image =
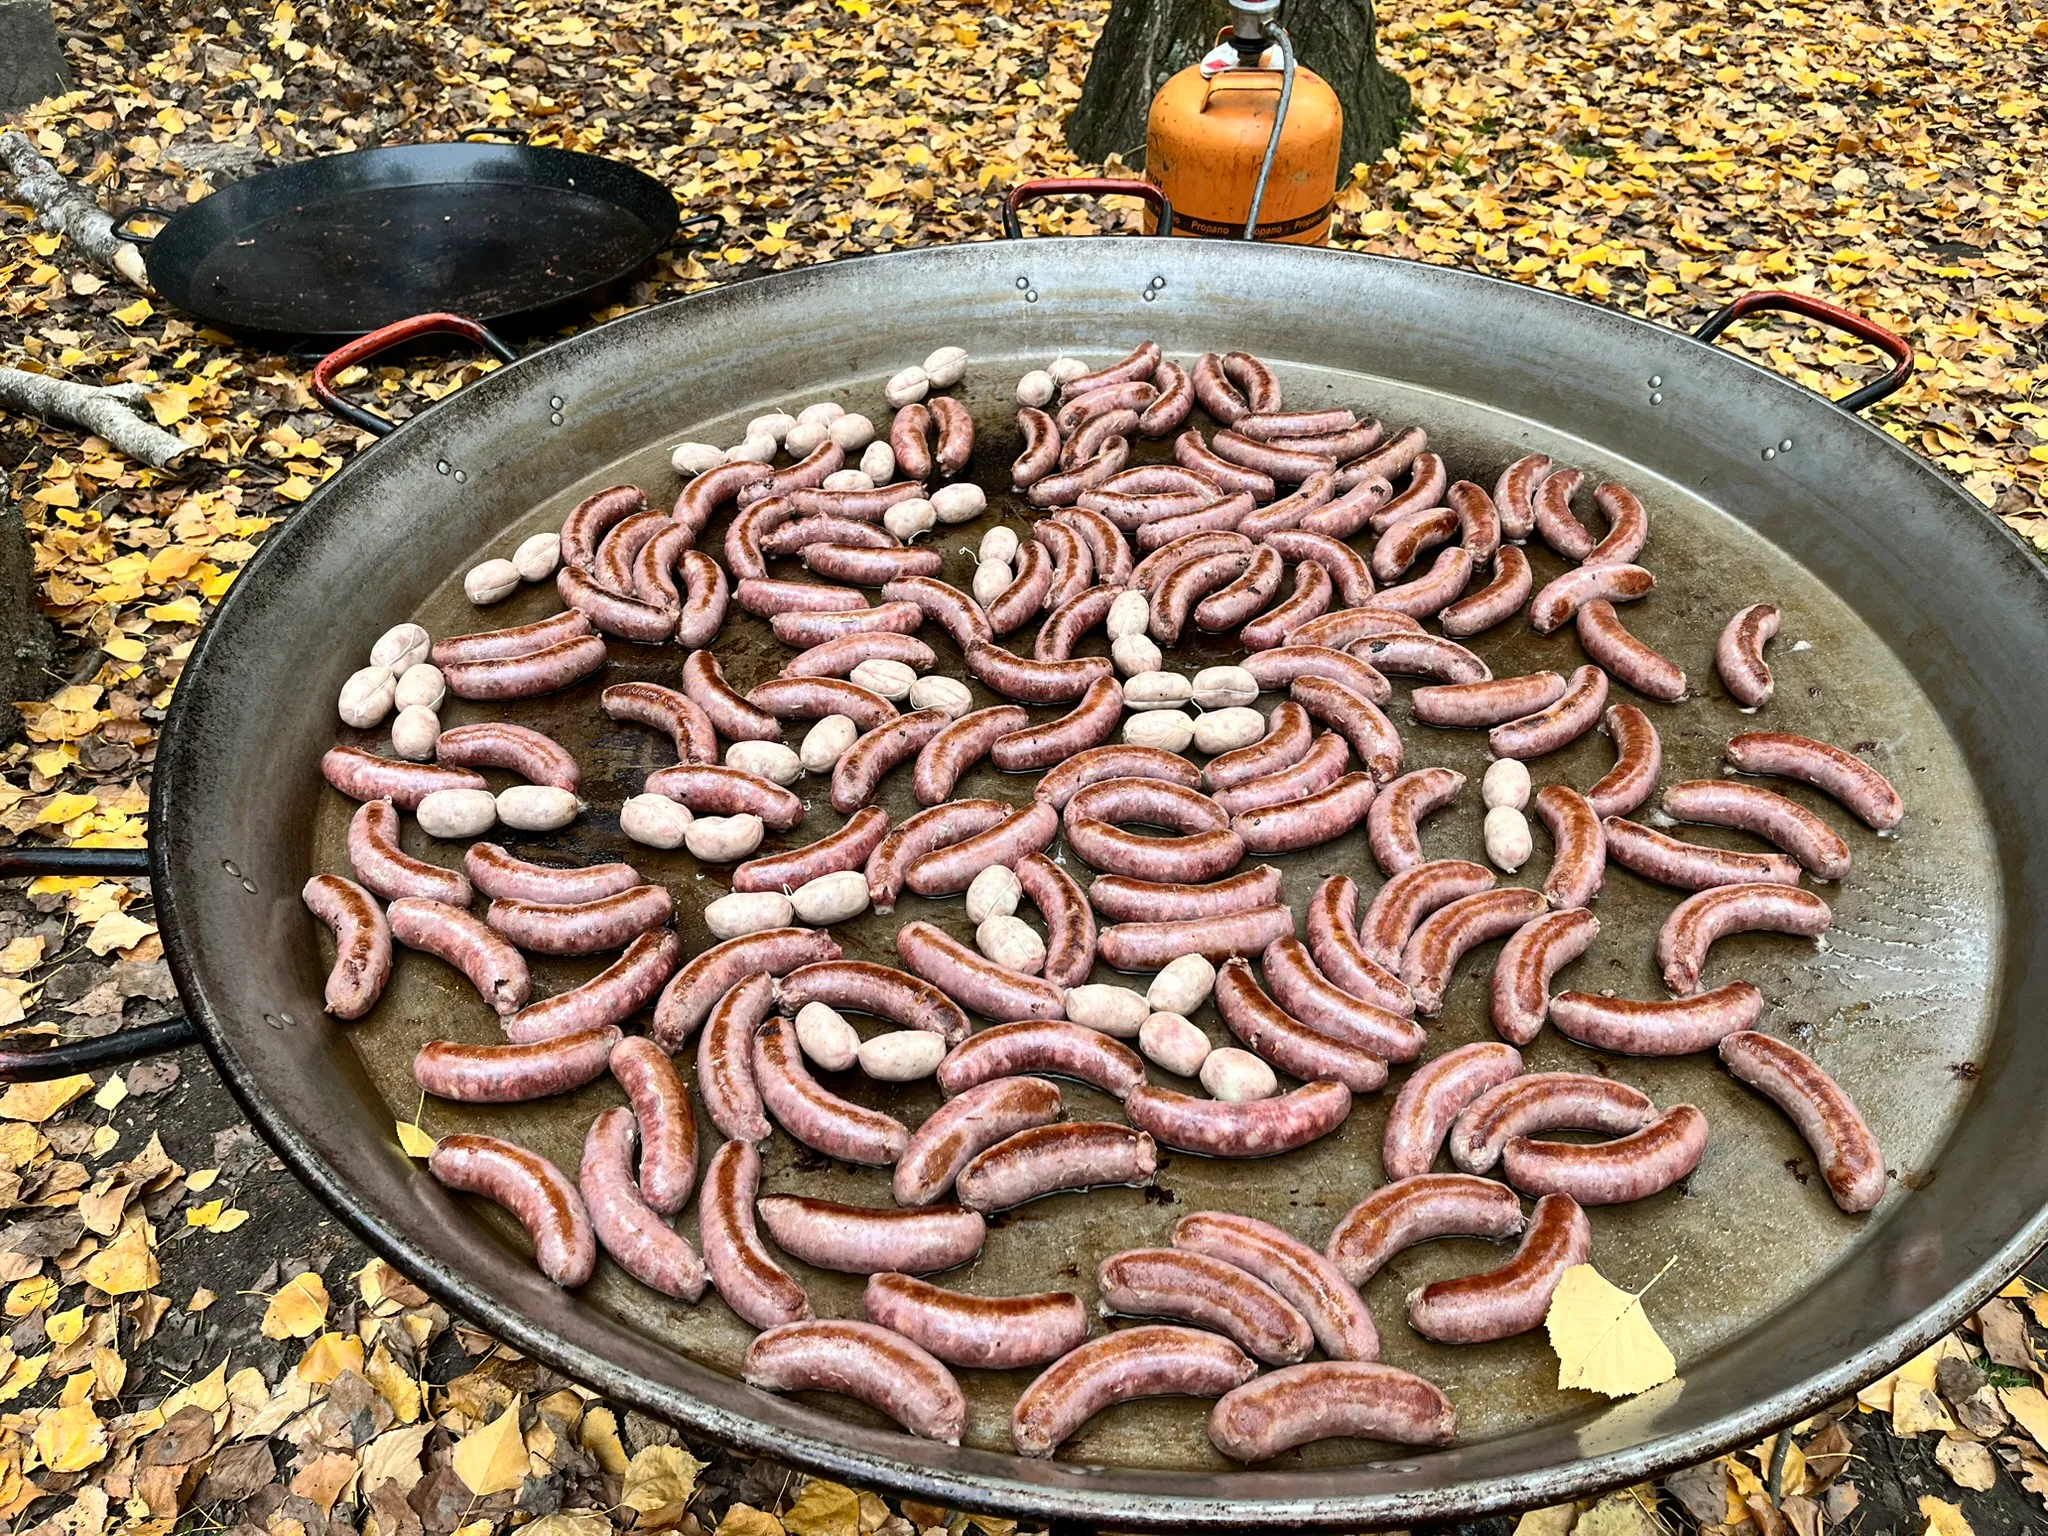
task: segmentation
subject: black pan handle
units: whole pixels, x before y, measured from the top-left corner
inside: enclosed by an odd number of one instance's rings
[[[1915,350],[1905,338],[1855,312],[1807,294],[1783,290],[1758,290],[1746,293],[1716,313],[1694,332],[1695,339],[1710,343],[1735,321],[1760,311],[1785,311],[1845,332],[1880,349],[1894,360],[1894,368],[1885,376],[1840,398],[1835,402],[1850,412],[1859,412],[1896,391],[1908,381],[1915,367]]]
[[[113,223],[113,231],[118,238],[139,246],[146,246],[155,240],[156,235],[137,232],[130,228],[131,222],[140,218],[157,219],[167,224],[176,216],[174,211],[156,205],[144,203],[131,208]]]
[[[492,141],[514,143],[523,146],[530,144],[531,136],[522,130],[482,125],[464,130],[459,136],[459,142]]]
[[[1024,236],[1018,211],[1025,202],[1064,194],[1121,195],[1136,196],[1154,204],[1157,210],[1157,235],[1164,237],[1173,233],[1173,212],[1171,202],[1163,188],[1146,180],[1093,177],[1054,177],[1025,181],[1012,188],[1002,202],[1002,216],[1005,238],[1020,239]]]
[[[344,369],[364,363],[383,352],[424,335],[443,332],[461,335],[509,364],[518,360],[513,349],[480,322],[454,314],[442,312],[418,315],[391,324],[344,344],[321,360],[312,373],[312,391],[332,414],[380,438],[396,430],[396,424],[351,402],[341,394],[334,380]]]
[[[669,243],[687,249],[704,249],[715,243],[724,226],[723,216],[714,212],[681,219]]]
[[[199,1035],[188,1019],[179,1017],[102,1036],[34,1050],[0,1050],[0,1083],[46,1081],[171,1051],[196,1043]],[[92,875],[146,877],[149,873],[147,849],[76,848],[0,849],[0,878],[52,875]]]

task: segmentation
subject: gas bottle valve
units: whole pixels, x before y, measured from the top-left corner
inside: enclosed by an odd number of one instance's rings
[[[1239,0],[1232,4],[1232,29],[1202,60],[1200,66],[1204,78],[1211,78],[1230,70],[1279,70],[1282,66],[1282,54],[1267,28],[1280,9],[1280,0]]]

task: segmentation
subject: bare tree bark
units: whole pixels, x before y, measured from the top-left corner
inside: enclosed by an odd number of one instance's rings
[[[180,438],[160,428],[138,411],[149,387],[135,382],[96,387],[11,368],[0,368],[0,407],[40,420],[59,420],[82,427],[102,437],[120,453],[157,468],[166,468],[192,448]]]
[[[0,746],[9,745],[21,736],[22,720],[12,701],[42,697],[49,691],[45,671],[53,653],[53,636],[48,622],[38,612],[34,601],[37,588],[31,549],[19,509],[9,500],[6,474],[0,472]]]
[[[1113,0],[1079,100],[1067,124],[1067,143],[1081,158],[1101,162],[1114,153],[1135,164],[1145,146],[1147,117],[1152,97],[1174,73],[1198,61],[1230,19],[1226,0]],[[1346,111],[1340,177],[1359,161],[1369,162],[1397,141],[1412,100],[1408,83],[1377,59],[1373,0],[1288,0],[1281,17],[1301,63],[1331,83]]]
[[[41,224],[62,234],[90,260],[113,270],[137,288],[149,290],[146,267],[139,248],[115,234],[113,217],[54,168],[19,130],[0,133],[0,163],[13,177],[21,197],[37,210]]]

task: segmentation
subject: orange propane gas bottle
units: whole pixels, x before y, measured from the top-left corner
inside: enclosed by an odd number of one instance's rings
[[[1301,244],[1327,244],[1330,235],[1343,134],[1343,109],[1333,89],[1312,71],[1296,67],[1285,31],[1269,23],[1278,0],[1249,0],[1232,6],[1237,22],[1207,57],[1172,77],[1154,99],[1149,113],[1146,172],[1170,197],[1175,234],[1244,239],[1255,196],[1259,199],[1256,239]]]

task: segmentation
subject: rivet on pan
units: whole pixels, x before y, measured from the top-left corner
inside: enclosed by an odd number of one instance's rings
[[[1779,451],[1783,452],[1787,452],[1791,451],[1794,445],[1792,439],[1787,438],[1778,443]]]
[[[1651,405],[1660,405],[1664,399],[1661,391],[1653,391],[1649,398]]]
[[[1649,386],[1654,389],[1661,387],[1661,375],[1652,375],[1648,381]]]
[[[563,397],[557,395],[550,398],[550,405],[551,409],[558,411],[564,407],[565,401]]]
[[[1019,290],[1026,290],[1031,285],[1027,276],[1019,276],[1016,280],[1016,285]]]
[[[436,466],[437,472],[443,475],[449,474],[451,470],[451,466],[447,460],[439,460]]]
[[[1163,290],[1167,283],[1163,275],[1154,275],[1149,286],[1156,290]]]
[[[275,1030],[283,1030],[285,1025],[278,1016],[270,1013],[265,1013],[262,1018],[267,1025]]]
[[[258,889],[254,883],[246,878],[243,878],[241,882],[243,889],[250,894],[256,894]]]
[[[465,470],[459,470],[454,471],[453,478],[458,483],[466,483],[468,477]]]
[[[1145,302],[1152,302],[1156,299],[1157,295],[1155,291],[1148,288],[1143,292],[1142,297]]]
[[[1038,293],[1033,289],[1027,289],[1024,295],[1026,302],[1035,304],[1038,300]]]
[[[285,1026],[295,1026],[297,1022],[291,1013],[285,1012],[278,1015]]]
[[[559,426],[564,423],[564,416],[560,411],[556,411],[551,414],[550,420],[552,425]]]
[[[1761,457],[1766,461],[1770,461],[1776,458],[1778,450],[1772,447],[1765,447],[1761,452]]]
[[[223,870],[233,878],[241,879],[241,872],[235,861],[223,859],[222,864]]]

